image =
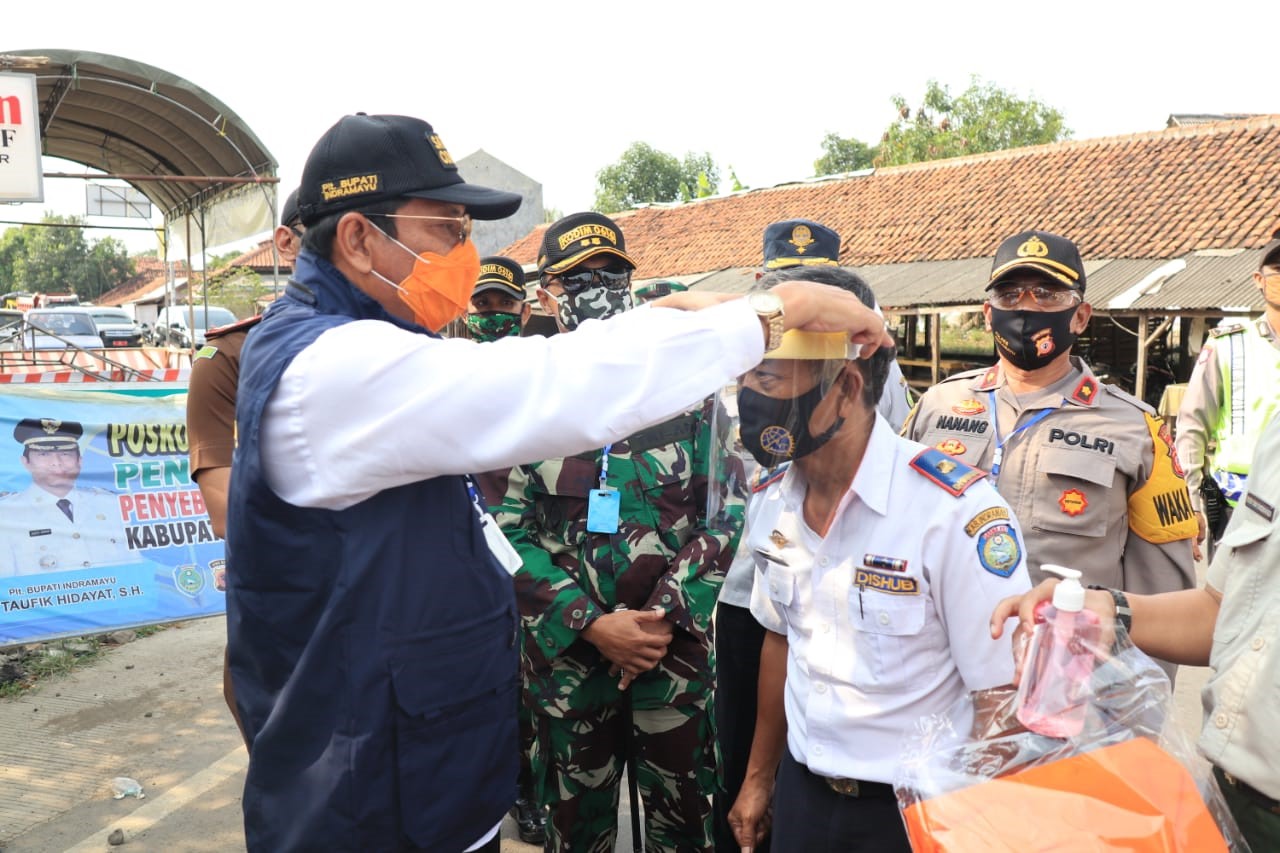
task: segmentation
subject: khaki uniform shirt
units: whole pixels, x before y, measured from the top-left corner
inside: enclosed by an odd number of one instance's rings
[[[1280,536],[1275,535],[1280,516],[1280,421],[1272,420],[1260,438],[1245,499],[1237,506],[1206,577],[1206,584],[1223,594],[1215,629],[1210,664],[1213,672],[1202,693],[1205,719],[1198,747],[1212,763],[1273,798],[1280,798],[1280,569]]]
[[[1148,405],[1113,387],[1099,382],[1083,361],[1073,356],[1071,373],[1052,387],[1018,396],[1010,390],[1000,366],[953,375],[925,393],[902,434],[945,452],[986,471],[992,471],[999,443],[1003,445],[1003,458],[995,484],[1021,524],[1033,584],[1043,579],[1042,564],[1058,564],[1082,571],[1085,582],[1145,593],[1191,588],[1195,582],[1191,540],[1197,531],[1187,488],[1173,451],[1168,429]]]

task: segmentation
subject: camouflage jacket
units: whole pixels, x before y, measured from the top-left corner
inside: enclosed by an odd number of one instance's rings
[[[522,658],[528,703],[540,712],[563,717],[578,716],[618,700],[617,678],[608,674],[609,662],[580,634],[591,622],[622,604],[633,610],[661,606],[676,629],[664,661],[629,687],[636,707],[660,707],[706,700],[712,685],[711,617],[720,587],[740,536],[745,506],[740,490],[732,485],[718,487],[720,508],[711,524],[707,519],[709,471],[718,442],[713,442],[713,398],[702,407],[610,446],[607,485],[620,491],[619,530],[613,535],[586,531],[588,492],[599,487],[601,450],[482,475],[479,479],[491,510],[524,563],[515,578],[524,631]],[[730,460],[740,470],[730,477],[716,475],[713,481],[741,483],[740,460]]]

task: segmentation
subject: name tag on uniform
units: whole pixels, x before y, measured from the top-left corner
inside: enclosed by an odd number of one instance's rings
[[[620,513],[620,494],[617,489],[607,487],[593,490],[589,493],[588,500],[587,527],[588,532],[612,534],[618,532]]]
[[[38,529],[36,530],[30,530],[28,536],[33,537],[47,535],[51,534],[51,529]]]

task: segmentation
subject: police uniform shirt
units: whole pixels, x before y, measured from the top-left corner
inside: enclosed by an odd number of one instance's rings
[[[1193,507],[1203,512],[1200,487],[1207,466],[1220,470],[1221,465],[1210,463],[1210,452],[1223,436],[1219,433],[1224,407],[1228,410],[1226,435],[1244,434],[1234,456],[1247,464],[1252,455],[1248,434],[1255,438],[1280,404],[1280,342],[1265,315],[1249,322],[1214,330],[1201,349],[1178,410],[1176,446],[1179,460],[1184,467]],[[1231,374],[1233,387],[1226,387],[1223,375],[1224,360]],[[1270,358],[1257,359],[1259,353],[1268,353]],[[1243,375],[1235,375],[1235,361]]]
[[[0,550],[0,576],[24,575],[130,562],[135,558],[127,547],[117,495],[97,488],[74,488],[65,496],[72,514],[70,519],[58,505],[60,498],[34,484],[23,491],[0,498],[0,528],[5,531],[5,545]]]
[[[1198,744],[1203,754],[1217,766],[1272,798],[1280,799],[1280,569],[1280,533],[1280,421],[1272,420],[1260,437],[1246,496],[1235,510],[1206,576],[1206,585],[1221,592],[1222,600],[1214,631],[1210,664],[1212,674],[1201,693],[1206,714]]]
[[[749,501],[747,535],[757,565],[751,612],[766,629],[786,636],[788,643],[785,701],[788,746],[793,757],[819,775],[893,783],[902,732],[922,715],[946,712],[964,694],[1009,683],[1014,673],[1009,631],[1000,641],[991,640],[987,622],[998,600],[1029,589],[1018,525],[1005,502],[979,473],[935,453],[940,468],[912,461],[927,448],[896,436],[881,417],[877,419],[862,462],[826,536],[821,538],[803,522],[804,478],[795,465]],[[971,719],[955,720],[958,730],[968,729]]]
[[[1004,454],[995,484],[1023,524],[1032,582],[1042,581],[1041,564],[1057,564],[1081,570],[1085,582],[1147,594],[1193,587],[1196,579],[1190,541],[1197,529],[1187,488],[1166,426],[1147,405],[1120,390],[1099,382],[1081,359],[1071,357],[1072,369],[1061,381],[1043,390],[1014,395],[1000,366],[956,374],[925,392],[903,434],[988,472],[992,470],[997,447],[996,417]]]

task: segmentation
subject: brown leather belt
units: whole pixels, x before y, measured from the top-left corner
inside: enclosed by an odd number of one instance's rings
[[[1215,765],[1213,769],[1215,776],[1219,782],[1234,789],[1253,801],[1261,808],[1274,814],[1280,815],[1280,801],[1279,801],[1256,789]]]

